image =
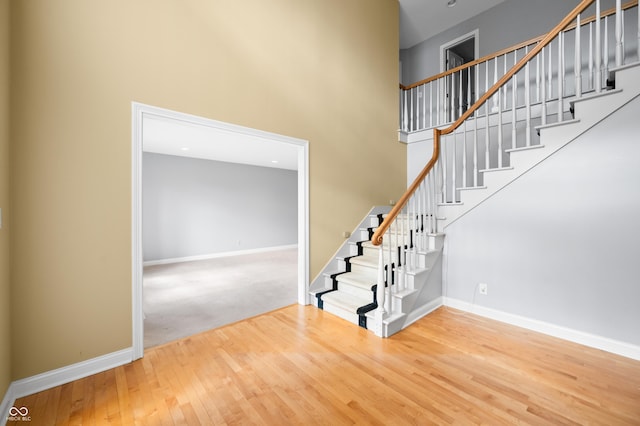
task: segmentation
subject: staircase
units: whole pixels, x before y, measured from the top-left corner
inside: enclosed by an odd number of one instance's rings
[[[581,15],[594,1],[584,0],[549,33],[535,40],[513,47],[513,62],[518,56],[517,51],[523,49],[524,56],[507,72],[507,50],[424,81],[403,90],[416,92],[401,94],[401,141],[432,146],[432,157],[394,207],[374,207],[312,284],[310,292],[317,307],[374,332],[377,336],[388,337],[442,305],[442,262],[446,228],[568,144],[578,141],[581,135],[640,95],[640,46],[635,58],[625,60],[616,49],[616,66],[609,67],[607,58],[602,61],[599,54],[589,55],[589,76],[582,78]],[[435,92],[455,73],[460,73],[456,81],[476,80],[475,87],[480,88],[481,78],[485,80],[485,91],[466,112],[459,106],[457,121],[424,128],[419,124],[438,123],[441,117],[450,117],[452,105],[439,105],[426,97]],[[573,69],[565,68],[565,59],[551,67],[551,43],[557,40],[558,52],[564,52],[564,37],[574,37],[575,49],[567,53],[575,56]],[[604,15],[616,17],[616,25],[622,25],[622,10],[617,8],[583,21],[598,22]],[[487,80],[492,72],[496,83],[489,89]],[[616,29],[614,45],[624,45]],[[637,20],[637,2],[625,6],[635,11]],[[503,64],[505,72],[498,80],[498,70]],[[601,45],[596,34],[596,47]],[[499,54],[504,56],[499,66]],[[591,62],[596,56],[595,69]]]
[[[428,217],[403,215],[391,228],[390,237],[378,248],[370,240],[374,232],[387,215],[389,207],[376,207],[368,213],[352,236],[341,248],[335,257],[312,284],[311,293],[315,306],[364,328],[371,328],[375,322],[375,311],[378,307],[377,291],[379,270],[379,251],[383,250],[388,253],[391,260],[385,265],[383,283],[391,295],[386,310],[394,313],[383,319],[382,336],[388,337],[441,305],[441,264],[444,235],[426,233],[424,224]]]

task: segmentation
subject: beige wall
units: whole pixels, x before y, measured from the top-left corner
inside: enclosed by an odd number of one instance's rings
[[[24,0],[11,2],[12,44],[12,214],[18,219],[12,228],[12,283],[13,379],[22,378],[131,346],[131,175],[131,100],[308,140],[310,156],[310,215],[311,277],[315,276],[342,242],[341,231],[352,230],[371,206],[397,199],[405,186],[405,148],[397,142],[398,0],[112,0]]]
[[[10,347],[11,349],[10,330],[10,290],[9,257],[8,211],[9,201],[9,21],[9,0],[0,0],[0,207],[2,211],[2,228],[0,228],[0,401],[3,397],[11,380]]]

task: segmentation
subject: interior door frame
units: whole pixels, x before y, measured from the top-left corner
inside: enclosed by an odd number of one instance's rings
[[[479,31],[480,30],[476,29],[472,31],[448,42],[440,46],[440,72],[444,72],[447,68],[446,59],[446,51],[453,47],[466,41],[473,38],[474,40],[474,55],[476,60],[479,56]]]
[[[135,102],[132,102],[132,200],[132,215],[131,219],[132,247],[132,335],[133,360],[142,358],[144,353],[144,324],[142,284],[143,280],[142,221],[142,158],[144,134],[144,117],[180,121],[246,135],[268,139],[273,142],[289,144],[297,147],[298,197],[298,304],[309,304],[309,173],[308,141],[291,137],[236,125]]]
[[[447,69],[447,51],[452,48],[470,39],[474,39],[474,59],[479,58],[479,28],[472,31],[441,45],[440,48],[440,72],[445,72]],[[444,103],[442,106],[442,111],[447,112],[446,97],[447,93],[446,84],[443,84],[440,90],[440,98]]]

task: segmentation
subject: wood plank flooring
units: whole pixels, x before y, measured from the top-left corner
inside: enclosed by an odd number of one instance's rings
[[[279,425],[346,424],[398,425],[409,424],[467,424],[640,425],[640,362],[443,307],[390,339],[381,339],[338,318],[309,306],[292,306],[147,350],[142,360],[17,400],[15,405],[28,407],[33,424],[210,425],[239,424]]]

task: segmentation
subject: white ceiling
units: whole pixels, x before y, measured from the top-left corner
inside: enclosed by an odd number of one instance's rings
[[[293,170],[297,170],[298,152],[298,145],[281,142],[254,134],[229,130],[175,120],[145,117],[143,121],[143,151],[177,156],[190,157],[227,162]]]
[[[455,6],[447,7],[448,0],[399,0],[400,6],[400,49],[405,49],[410,47],[487,10],[505,1],[506,0],[457,0]]]

